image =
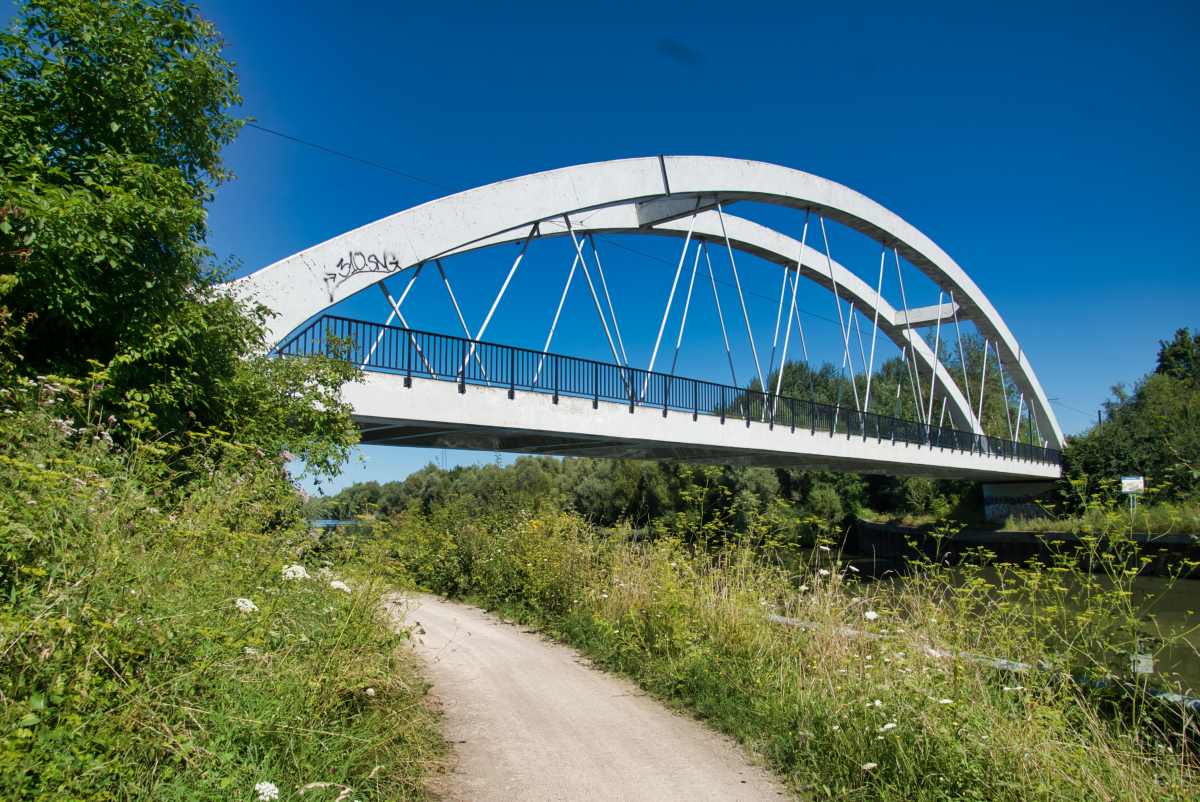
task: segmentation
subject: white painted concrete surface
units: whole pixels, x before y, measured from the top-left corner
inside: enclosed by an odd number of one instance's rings
[[[403,375],[368,372],[363,383],[347,386],[346,395],[364,432],[364,442],[561,455],[623,458],[974,479],[982,481],[1050,480],[1059,478],[1059,466],[855,436],[802,429],[791,432],[788,427],[728,418],[723,425],[719,417],[672,411],[664,418],[659,408],[636,407],[631,415],[628,405],[602,401],[594,410],[592,399],[561,396],[557,405],[549,394],[518,390],[510,400],[507,388],[468,385],[462,394],[457,383],[413,377],[413,387],[405,388]]]

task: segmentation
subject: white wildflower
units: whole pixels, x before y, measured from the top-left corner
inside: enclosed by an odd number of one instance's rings
[[[874,611],[867,611],[864,615],[865,619],[872,621],[876,620],[880,616]]]
[[[823,569],[819,569],[817,573],[821,576],[829,576],[830,574],[829,570]]]
[[[375,696],[376,692],[375,692],[374,688],[368,687],[365,692],[367,696]]]
[[[944,705],[953,704],[953,700],[951,699],[942,699],[940,700],[939,701],[939,705],[940,704]]]
[[[258,650],[250,647],[244,647],[244,653],[249,656],[256,656],[259,654]]]
[[[874,763],[867,763],[862,765],[862,769],[866,771],[871,771],[878,767],[878,764]]]
[[[880,709],[883,705],[882,701],[878,699],[874,701],[874,706]]]
[[[852,565],[848,565],[847,567],[852,571],[859,574],[860,570],[859,569]]]
[[[293,580],[308,579],[310,577],[303,565],[295,564],[297,565],[284,566],[282,570],[282,575],[284,580]]]
[[[899,725],[893,722],[889,722],[882,727],[878,729],[878,732],[885,732],[895,728]]]
[[[832,728],[833,731],[837,731],[840,730],[840,725],[834,725]]]
[[[1017,692],[1025,690],[1024,686],[1006,687],[1003,687],[1003,691],[1013,691]]]
[[[259,608],[250,599],[244,598],[239,598],[235,601],[235,605],[239,611],[245,613],[256,612]]]
[[[331,581],[330,586],[332,589],[344,591],[346,593],[350,593],[352,592],[348,585],[341,581],[336,581],[336,580],[332,582]]]
[[[258,783],[254,786],[254,790],[258,796],[257,802],[271,802],[279,798],[279,789],[273,783],[264,781]]]
[[[810,590],[810,587],[806,585],[801,585],[799,588],[800,591],[803,592]]]
[[[819,549],[823,551],[828,552],[830,551],[830,548],[826,546],[822,545],[818,547],[820,548]]]

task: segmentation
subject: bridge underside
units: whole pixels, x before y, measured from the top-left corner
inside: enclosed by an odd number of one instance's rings
[[[469,385],[460,393],[458,383],[413,377],[410,389],[399,374],[372,372],[345,390],[366,444],[485,450],[540,455],[595,457],[970,479],[982,481],[1051,480],[1060,477],[1058,465],[855,436],[781,426],[716,416],[670,411],[664,419],[662,409],[616,403],[561,395],[556,403],[550,394],[517,390],[510,400],[508,388]]]

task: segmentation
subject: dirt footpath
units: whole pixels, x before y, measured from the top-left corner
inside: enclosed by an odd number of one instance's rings
[[[445,712],[446,738],[454,743],[455,756],[447,796],[456,802],[577,802],[668,802],[672,800],[779,800],[787,797],[781,784],[768,772],[751,764],[739,745],[690,718],[670,712],[628,682],[595,669],[574,650],[542,638],[477,609],[423,595],[410,603],[406,620],[420,625],[414,632],[414,649],[427,663],[426,675]]]

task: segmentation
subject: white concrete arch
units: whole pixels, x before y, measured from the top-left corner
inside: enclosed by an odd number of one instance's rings
[[[400,270],[465,249],[499,235],[573,213],[633,204],[641,227],[653,227],[717,205],[750,200],[816,212],[893,248],[943,289],[953,294],[964,313],[996,346],[1010,377],[1025,395],[1050,448],[1061,449],[1064,439],[1050,405],[1022,349],[988,299],[960,266],[925,235],[886,208],[840,184],[797,170],[760,162],[713,157],[685,156],[640,158],[588,164],[524,176],[462,192],[415,207],[343,234],[234,282],[237,294],[254,298],[279,314],[271,323],[270,338],[276,343],[306,320],[334,304]]]

